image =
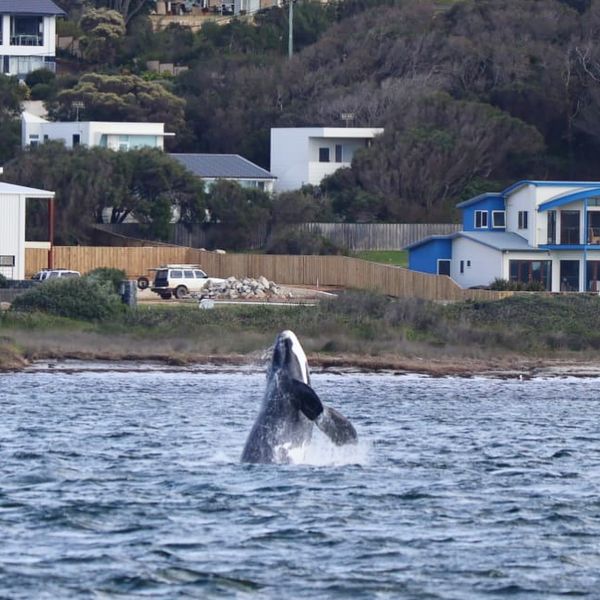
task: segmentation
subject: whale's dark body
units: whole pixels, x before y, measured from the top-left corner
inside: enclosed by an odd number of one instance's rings
[[[259,463],[289,462],[288,450],[309,443],[315,423],[336,445],[357,443],[357,435],[353,426],[343,415],[331,408],[324,406],[310,385],[310,378],[305,354],[294,333],[290,331],[283,331],[276,339],[271,362],[267,375],[267,387],[259,414],[249,435],[241,458],[242,462]]]

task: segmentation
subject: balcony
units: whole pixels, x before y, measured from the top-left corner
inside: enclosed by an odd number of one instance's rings
[[[27,34],[19,34],[10,36],[10,46],[43,46],[43,35]]]

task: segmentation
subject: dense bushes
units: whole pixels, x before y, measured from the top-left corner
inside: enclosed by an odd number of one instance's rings
[[[86,277],[101,284],[109,284],[115,293],[119,293],[121,284],[121,282],[127,278],[124,270],[106,267],[101,267],[93,270],[86,274]]]
[[[85,320],[103,320],[112,318],[121,313],[124,309],[119,296],[114,292],[112,285],[108,285],[94,278],[83,277],[81,278],[70,278],[46,282],[16,298],[12,305],[13,310],[29,312],[40,311],[59,316]]]
[[[315,255],[348,255],[348,250],[342,248],[323,236],[312,232],[284,229],[275,234],[269,241],[266,248],[267,254]]]

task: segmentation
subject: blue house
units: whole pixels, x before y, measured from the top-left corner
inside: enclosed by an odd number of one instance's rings
[[[497,278],[527,283],[532,281],[541,282],[548,291],[600,291],[600,182],[540,181],[525,180],[516,183],[499,193],[485,193],[457,205],[462,213],[462,230],[454,234],[429,237],[409,245],[409,269],[427,273],[448,275],[463,288],[487,286]]]

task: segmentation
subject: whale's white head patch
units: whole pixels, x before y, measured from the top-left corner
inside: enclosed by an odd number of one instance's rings
[[[276,340],[273,352],[272,366],[271,370],[274,371],[281,369],[285,369],[292,378],[299,380],[310,386],[310,382],[307,358],[303,349],[296,335],[290,330],[285,330],[279,334]]]

